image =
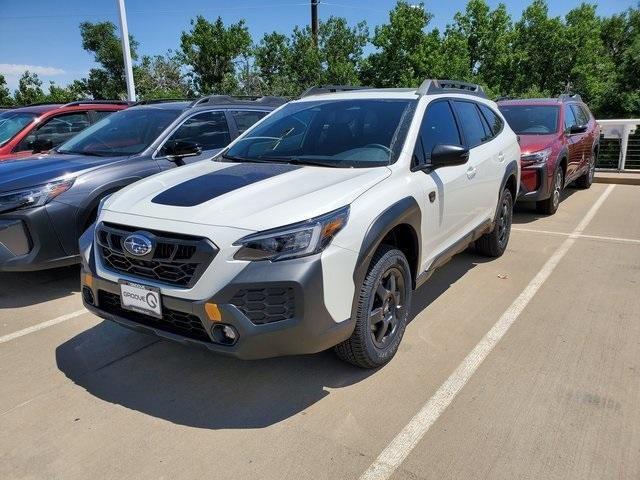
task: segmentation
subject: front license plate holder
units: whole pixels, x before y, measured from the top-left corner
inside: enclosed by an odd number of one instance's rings
[[[121,308],[157,318],[162,318],[162,300],[160,290],[161,289],[137,283],[121,280],[119,281],[120,289]]]

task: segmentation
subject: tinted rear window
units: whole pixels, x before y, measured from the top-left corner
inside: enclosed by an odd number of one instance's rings
[[[555,133],[558,129],[558,122],[559,110],[558,106],[550,105],[504,105],[499,108],[511,128],[516,134],[525,135],[542,135]]]

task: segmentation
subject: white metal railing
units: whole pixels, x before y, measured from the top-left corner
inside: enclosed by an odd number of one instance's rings
[[[608,119],[606,120],[596,120],[601,128],[601,134],[604,140],[619,140],[619,154],[617,167],[612,170],[624,171],[622,170],[638,170],[639,166],[636,157],[640,152],[637,152],[637,140],[630,143],[630,136],[634,135],[640,124],[640,119]],[[599,168],[599,170],[611,170],[611,168]],[[631,162],[627,163],[628,158],[632,158]]]

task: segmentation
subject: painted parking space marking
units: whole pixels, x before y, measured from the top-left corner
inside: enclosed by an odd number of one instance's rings
[[[67,314],[58,317],[32,326],[4,336],[0,337],[0,344],[5,343],[24,336],[44,329],[64,322],[90,312],[86,309],[82,309],[77,311]]]
[[[605,236],[597,235],[579,234],[574,237],[579,238],[597,240],[626,243],[640,244],[640,239],[636,239],[617,237]],[[561,232],[545,230],[531,229],[517,227],[512,227],[513,231],[530,233],[534,233],[550,235],[565,236],[572,236],[574,233]]]
[[[541,287],[551,275],[559,263],[592,220],[615,186],[610,184],[590,209],[578,225],[546,262],[531,281],[498,320],[435,393],[380,454],[359,479],[363,480],[380,480],[390,478],[455,398],[510,328]]]

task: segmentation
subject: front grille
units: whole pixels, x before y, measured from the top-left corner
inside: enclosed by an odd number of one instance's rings
[[[265,324],[290,319],[295,316],[295,298],[294,289],[290,287],[269,287],[265,288],[240,289],[231,299],[230,303],[237,307],[253,324]]]
[[[211,343],[211,340],[201,322],[199,318],[195,315],[162,307],[162,319],[125,309],[122,307],[119,295],[102,290],[98,290],[98,296],[99,308],[107,312],[141,324],[147,326],[193,339],[205,342]]]
[[[183,287],[192,287],[216,255],[217,250],[208,240],[201,238],[147,230],[141,231],[135,228],[110,224],[101,224],[97,230],[97,236],[98,250],[105,267],[116,272],[153,280],[167,284]],[[137,257],[129,254],[124,248],[124,241],[129,234],[139,232],[154,240],[155,246],[151,253],[145,256]]]

